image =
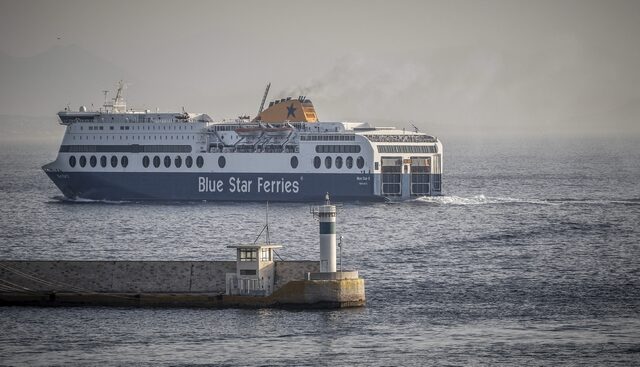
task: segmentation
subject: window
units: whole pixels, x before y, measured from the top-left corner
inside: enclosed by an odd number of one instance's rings
[[[121,165],[124,169],[125,168],[128,166],[128,157],[126,156],[122,156],[121,159]]]
[[[70,167],[75,167],[76,163],[76,159],[75,156],[71,156],[70,158],[69,156],[69,163]]]
[[[85,167],[87,162],[85,156],[81,156],[79,160],[80,165],[81,167]]]
[[[186,163],[187,168],[191,168],[193,164],[193,160],[191,156],[187,156],[185,160],[185,165]]]
[[[346,167],[347,169],[351,169],[353,166],[353,158],[350,156],[349,155],[346,159]]]
[[[320,168],[321,164],[321,158],[317,156],[315,157],[314,158],[314,166],[316,169]]]
[[[263,248],[262,250],[261,248],[261,253],[260,260],[263,261],[270,261],[272,260],[271,253],[271,249],[267,248]]]
[[[361,156],[360,155],[357,159],[357,164],[356,162],[358,169],[362,169],[364,166],[364,158]]]
[[[164,159],[164,166],[167,168],[169,168],[171,164],[171,158],[169,156],[165,156]]]
[[[153,160],[153,164],[155,168],[158,168],[160,165],[160,160],[159,156],[154,156]]]
[[[317,153],[358,153],[361,151],[361,147],[358,145],[317,145],[315,149]]]
[[[256,275],[256,270],[254,269],[241,269],[240,271],[240,275]]]
[[[418,146],[414,145],[378,145],[377,149],[379,153],[437,153],[437,147],[434,145],[422,145]]]
[[[325,167],[328,169],[330,169],[332,165],[332,160],[330,156],[327,156],[325,159]]]
[[[118,158],[116,156],[112,156],[111,159],[111,165],[114,169],[117,166],[118,162]]]
[[[342,169],[343,161],[343,160],[341,156],[337,156],[335,160],[335,164],[336,168],[340,169],[341,167]]]
[[[292,156],[290,161],[291,167],[295,169],[296,168],[298,167],[298,158],[296,156]]]
[[[91,167],[95,167],[97,163],[97,158],[95,156],[91,156],[90,159],[90,163]]]
[[[143,164],[144,168],[148,168],[150,163],[150,160],[148,156],[144,156],[143,159]]]
[[[257,261],[257,249],[239,249],[239,253],[240,261]]]
[[[180,156],[176,156],[175,158],[175,162],[174,163],[177,168],[180,168],[182,164],[182,158]]]
[[[103,168],[107,166],[107,160],[106,156],[101,156],[100,160],[100,164]]]
[[[202,168],[204,163],[203,157],[202,156],[198,156],[196,160],[196,164],[198,168]],[[220,161],[219,159],[219,163],[220,165]]]
[[[220,168],[224,168],[226,165],[226,160],[224,156],[220,156],[218,159],[218,165]],[[201,158],[200,156],[199,158]],[[200,168],[200,165],[199,166]]]

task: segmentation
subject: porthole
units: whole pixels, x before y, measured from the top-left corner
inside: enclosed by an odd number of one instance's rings
[[[361,156],[360,155],[357,159],[357,162],[356,162],[358,169],[362,169],[364,166],[364,158]]]
[[[87,162],[86,158],[85,156],[81,156],[79,160],[79,163],[81,167],[85,167]]]
[[[353,166],[353,158],[350,156],[347,157],[345,162],[346,166],[347,169],[351,169]]]
[[[100,164],[103,168],[107,166],[107,160],[106,156],[101,156],[100,160]]]
[[[202,156],[198,156],[196,160],[196,164],[198,168],[202,168],[204,163],[204,160]]]
[[[330,169],[332,165],[332,160],[330,156],[327,156],[325,159],[325,167],[328,169]]]
[[[290,164],[293,169],[294,167],[294,169],[298,167],[298,158],[296,156],[292,156],[290,160]]]
[[[158,156],[154,156],[153,160],[153,164],[155,168],[158,168],[160,165],[160,158]]]
[[[69,163],[70,167],[75,167],[76,163],[76,159],[75,156],[70,156],[69,159]]]
[[[164,159],[164,166],[167,168],[169,168],[171,164],[171,158],[169,156],[165,156]]]
[[[144,156],[142,161],[143,165],[144,168],[148,168],[150,163],[150,160],[148,156]]]
[[[124,169],[125,168],[128,166],[128,157],[126,156],[122,156],[121,159],[121,165]]]
[[[180,156],[176,156],[175,158],[175,162],[174,163],[177,168],[180,168],[182,164],[182,158]]]
[[[335,160],[335,164],[336,168],[340,169],[341,167],[342,169],[343,161],[343,160],[341,156],[337,156]]]
[[[112,156],[111,159],[111,165],[114,169],[117,166],[118,162],[118,158],[116,156]]]
[[[220,168],[224,168],[226,165],[226,158],[224,156],[220,156],[218,159],[218,165]]]
[[[193,160],[191,156],[187,156],[185,160],[185,165],[188,167],[186,168],[191,168],[193,164]]]
[[[317,156],[315,157],[314,158],[314,166],[316,169],[320,168],[321,164],[321,158]]]
[[[90,159],[90,165],[91,167],[95,167],[97,164],[97,158],[95,156],[91,156]]]

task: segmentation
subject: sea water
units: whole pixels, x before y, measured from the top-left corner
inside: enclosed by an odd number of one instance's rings
[[[390,203],[345,203],[338,209],[337,232],[343,236],[342,267],[358,270],[366,280],[367,302],[366,308],[328,311],[95,308],[54,308],[0,307],[0,365],[134,364],[309,365],[636,365],[640,363],[640,152],[637,139],[537,138],[443,139],[445,147],[443,185],[445,196]],[[68,202],[39,168],[56,157],[57,142],[3,142],[0,152],[0,259],[121,260],[231,260],[235,257],[226,245],[252,242],[265,224],[264,203],[154,203]],[[306,203],[269,204],[270,239],[285,246],[279,253],[283,259],[318,259],[318,229]]]

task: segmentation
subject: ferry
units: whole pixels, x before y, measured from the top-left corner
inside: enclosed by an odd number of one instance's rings
[[[113,99],[106,98],[102,108],[92,111],[83,106],[76,111],[67,108],[57,114],[60,123],[66,127],[57,158],[41,167],[66,198],[74,200],[139,201],[319,201],[329,192],[337,201],[404,200],[422,196],[434,196],[442,194],[443,146],[437,138],[414,129],[373,126],[365,122],[332,122],[319,120],[312,102],[304,96],[283,98],[272,101],[264,108],[270,85],[266,89],[256,117],[243,116],[230,120],[215,121],[207,114],[188,113],[184,111],[170,113],[128,109],[123,94],[124,84],[120,83]]]

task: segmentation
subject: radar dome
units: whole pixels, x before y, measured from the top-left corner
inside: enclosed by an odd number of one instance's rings
[[[79,111],[80,112],[87,112],[87,107],[85,106],[80,106]]]

